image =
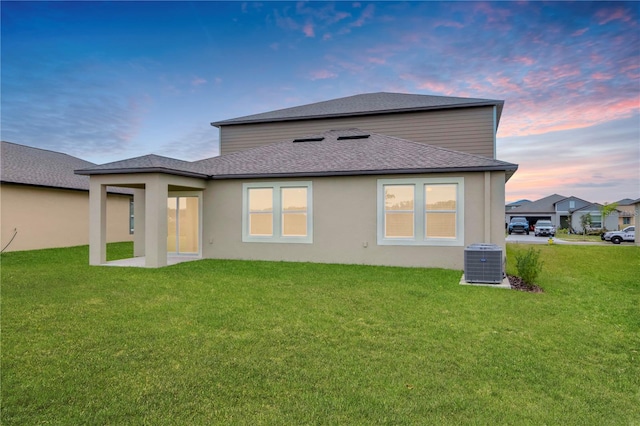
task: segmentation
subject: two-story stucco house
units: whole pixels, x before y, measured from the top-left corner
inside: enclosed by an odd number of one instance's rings
[[[77,170],[91,178],[91,224],[90,263],[97,265],[106,263],[104,230],[108,221],[104,202],[106,185],[123,186],[134,190],[135,222],[134,251],[149,268],[167,265],[168,254],[210,258],[275,260],[449,268],[463,269],[464,247],[473,243],[505,244],[503,220],[506,182],[516,170],[518,165],[496,160],[496,134],[503,106],[503,101],[391,93],[369,93],[211,123],[220,129],[221,156],[190,162],[152,155]]]

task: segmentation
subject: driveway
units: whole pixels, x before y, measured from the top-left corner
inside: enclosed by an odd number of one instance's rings
[[[515,234],[507,235],[506,240],[507,243],[536,244],[548,244],[549,237],[545,236],[541,236],[537,237],[532,233],[528,235],[524,234]],[[568,241],[562,240],[555,237],[553,239],[554,244],[586,245],[600,245],[607,244],[612,245],[608,242],[603,243],[599,242]]]

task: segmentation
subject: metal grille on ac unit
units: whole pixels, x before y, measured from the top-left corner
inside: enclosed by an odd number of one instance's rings
[[[504,276],[504,267],[502,249],[501,247],[493,244],[472,244],[465,248],[464,259],[464,273],[466,282],[489,283],[502,283]]]

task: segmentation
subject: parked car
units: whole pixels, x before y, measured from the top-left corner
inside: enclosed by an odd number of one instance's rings
[[[538,220],[534,227],[534,236],[549,236],[554,237],[556,232],[555,227],[550,220]]]
[[[512,234],[512,232],[523,233],[529,234],[529,223],[526,218],[522,217],[512,217],[508,226],[508,234]]]
[[[633,242],[635,241],[635,226],[629,226],[620,231],[608,231],[601,235],[601,239],[606,241],[610,241],[615,244],[619,244],[624,241]]]

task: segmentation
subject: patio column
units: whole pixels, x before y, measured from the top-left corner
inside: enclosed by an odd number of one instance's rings
[[[106,226],[107,196],[106,185],[102,184],[94,178],[90,178],[89,211],[90,218],[89,223],[89,241],[90,257],[89,261],[90,265],[101,265],[106,263]]]
[[[140,257],[145,256],[145,229],[146,225],[145,216],[145,189],[134,189],[133,192],[134,196],[133,200],[134,204],[134,257]]]
[[[162,175],[152,175],[146,184],[145,195],[145,250],[146,262],[145,266],[150,267],[161,267],[167,265],[167,210],[168,184]]]

